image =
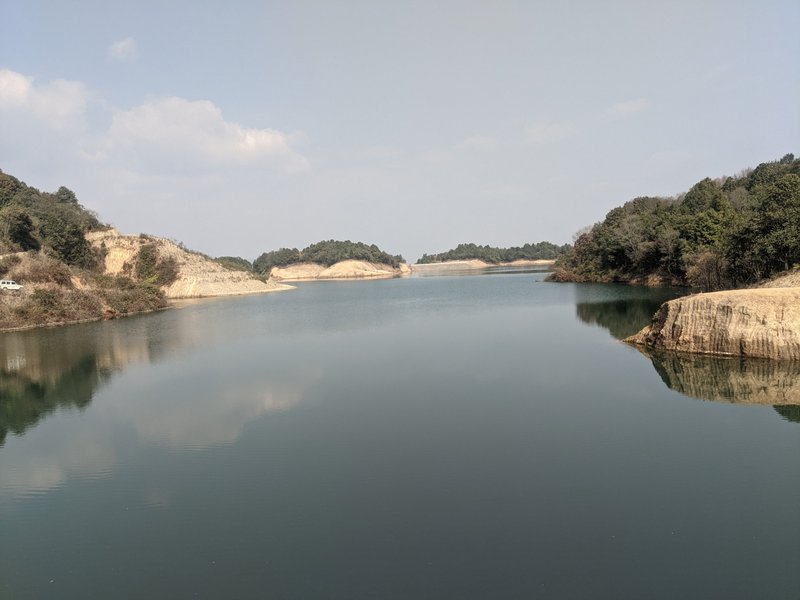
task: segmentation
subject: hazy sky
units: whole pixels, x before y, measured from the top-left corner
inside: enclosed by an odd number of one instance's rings
[[[0,168],[41,189],[53,192],[60,184],[75,190],[81,202],[127,233],[147,232],[177,239],[198,251],[255,258],[261,251],[333,238],[365,241],[412,259],[468,241],[506,246],[542,240],[567,243],[575,231],[602,218],[613,207],[639,195],[674,195],[706,176],[723,176],[800,149],[800,4],[797,0],[510,2],[297,1],[271,2],[3,0],[0,4]]]

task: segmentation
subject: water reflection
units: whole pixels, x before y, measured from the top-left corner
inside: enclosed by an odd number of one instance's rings
[[[589,284],[576,285],[576,315],[583,323],[600,326],[608,330],[615,339],[623,339],[637,332],[650,323],[654,314],[663,302],[685,294],[686,290],[678,288],[648,288],[611,284],[607,285]]]
[[[274,339],[267,341],[227,337],[212,324],[199,328],[196,315],[203,310],[172,311],[168,319],[151,318],[11,335],[0,340],[0,423],[3,445],[0,452],[0,502],[4,491],[17,498],[47,492],[76,477],[93,479],[107,476],[145,445],[161,451],[205,449],[236,442],[247,423],[265,415],[287,412],[305,399],[308,388],[321,376],[312,353],[303,361],[302,343],[280,347]],[[170,496],[162,490],[150,490],[147,505],[166,505]],[[238,330],[237,321],[227,323],[234,332]],[[43,418],[58,411],[58,419]],[[80,413],[59,409],[81,408]]]
[[[778,413],[787,421],[800,422],[800,363],[782,363],[762,360],[738,359],[660,352],[637,348],[650,358],[661,379],[669,388],[692,398],[741,404],[773,405]],[[623,339],[637,332],[651,321],[653,315],[663,302],[681,294],[682,290],[657,290],[623,289],[624,299],[607,299],[607,294],[612,292],[603,286],[578,286],[576,290],[576,315],[582,322],[606,328],[615,339]]]
[[[800,422],[800,363],[751,359],[729,358],[652,351],[640,348],[651,360],[653,365],[663,382],[671,389],[688,396],[703,400],[744,404],[773,405],[778,413],[789,421]]]
[[[457,267],[449,266],[442,268],[414,269],[411,276],[415,278],[438,277],[461,276],[495,275],[504,274],[545,274],[550,273],[552,269],[550,265],[495,265],[482,268]]]
[[[89,404],[97,391],[109,378],[112,372],[133,363],[149,361],[153,353],[151,348],[153,328],[142,319],[121,323],[97,323],[58,329],[8,333],[0,336],[0,448],[5,444],[8,433],[21,435],[41,419],[59,408],[84,408]]]
[[[313,379],[299,372],[285,374],[279,379],[277,375],[252,375],[250,379],[233,383],[229,378],[219,377],[215,383],[214,376],[204,379],[201,373],[186,374],[190,377],[203,380],[203,389],[197,389],[189,393],[181,393],[169,386],[169,393],[151,395],[136,402],[123,401],[115,402],[108,412],[115,421],[128,423],[135,431],[139,441],[174,449],[202,449],[235,442],[246,423],[265,415],[288,411],[301,403]],[[180,385],[184,375],[175,375],[171,380]]]
[[[576,304],[576,315],[582,322],[602,327],[608,330],[615,339],[623,339],[636,333],[651,321],[654,314],[662,302],[644,299],[637,301],[620,300],[614,301]]]
[[[84,407],[90,403],[97,388],[107,379],[109,371],[105,363],[90,349],[76,347],[74,354],[59,352],[48,352],[43,348],[27,344],[25,340],[10,338],[0,348],[0,360],[6,367],[0,371],[0,448],[4,445],[8,433],[21,435],[45,416],[59,408]]]
[[[800,423],[800,405],[789,405],[785,406],[774,406],[775,411],[779,414],[786,420],[791,422]]]

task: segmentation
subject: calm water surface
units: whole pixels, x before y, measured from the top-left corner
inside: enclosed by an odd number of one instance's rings
[[[800,381],[800,370],[792,366],[647,356],[616,341],[642,327],[670,292],[611,286],[544,283],[542,272],[350,283],[307,283],[288,293],[187,303],[175,310],[127,320],[0,336],[0,598],[328,598],[332,599],[519,598],[800,598],[800,410],[786,401]]]

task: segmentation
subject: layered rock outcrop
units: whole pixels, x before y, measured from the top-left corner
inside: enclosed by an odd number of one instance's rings
[[[784,360],[800,360],[800,288],[769,288],[725,291],[692,295],[664,303],[656,313],[651,324],[624,341],[654,349],[723,356],[735,356]]]

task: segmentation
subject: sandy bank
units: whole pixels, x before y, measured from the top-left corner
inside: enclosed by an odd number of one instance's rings
[[[492,263],[488,263],[482,260],[473,259],[471,260],[457,260],[433,263],[415,264],[411,265],[411,271],[423,272],[457,270],[476,270],[501,266],[549,266],[555,264],[555,260],[528,260],[522,259],[509,262]]]
[[[788,288],[767,288],[725,291],[693,295],[664,303],[654,316],[652,323],[624,341],[657,350],[669,350],[699,354],[764,358],[783,360],[800,360],[800,287]]]
[[[405,263],[401,263],[399,267],[395,268],[390,265],[381,263],[374,263],[356,260],[346,260],[334,264],[329,267],[315,263],[301,263],[280,267],[274,267],[270,274],[270,280],[283,281],[338,280],[343,279],[377,279],[392,278],[406,275],[410,272],[409,268]]]

